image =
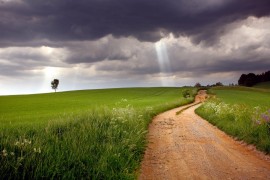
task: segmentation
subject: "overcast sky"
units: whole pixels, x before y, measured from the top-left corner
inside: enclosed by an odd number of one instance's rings
[[[55,78],[60,79],[59,91],[83,89],[148,86],[175,86],[194,85],[197,81],[204,85],[215,83],[219,81],[225,84],[236,83],[241,74],[250,72],[261,73],[270,69],[270,0],[132,0],[0,0],[0,94],[19,94],[52,92],[50,82]]]

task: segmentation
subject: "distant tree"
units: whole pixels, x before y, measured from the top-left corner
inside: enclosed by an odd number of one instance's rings
[[[53,79],[55,80],[51,81],[51,85],[52,89],[54,89],[56,93],[56,88],[57,89],[59,84],[59,80],[57,79]]]
[[[201,84],[198,82],[197,82],[194,87],[198,87],[197,88],[201,87]]]
[[[218,82],[214,85],[217,86],[222,86],[224,85],[220,82]]]
[[[246,78],[247,80],[247,75],[246,74],[242,74],[239,79],[238,82],[239,85],[245,86]]]
[[[251,87],[252,86],[258,83],[256,75],[253,73],[249,73],[247,76],[247,78],[245,82],[245,86]]]
[[[258,83],[263,82],[270,81],[270,71],[266,71],[268,72],[263,72],[265,73],[255,75],[254,73],[244,74],[241,75],[238,81],[238,84],[244,86],[253,86]]]
[[[264,82],[269,81],[270,81],[270,71],[266,71],[268,72],[265,72],[263,78],[262,78]]]

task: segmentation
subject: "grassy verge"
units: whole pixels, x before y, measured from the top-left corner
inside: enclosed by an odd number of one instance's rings
[[[182,89],[178,88],[139,88],[137,89],[127,89],[91,91],[87,91],[39,95],[0,97],[13,102],[13,106],[14,112],[10,111],[8,105],[2,105],[2,120],[3,124],[0,128],[0,177],[4,179],[37,179],[41,178],[50,179],[135,179],[137,170],[145,148],[147,128],[149,123],[154,115],[161,112],[174,107],[192,102],[194,98],[182,98]],[[28,105],[28,111],[24,112],[23,102]],[[72,103],[76,94],[76,102]],[[88,108],[84,108],[86,103],[88,103]],[[66,102],[69,106],[62,102],[61,99]],[[39,102],[36,106],[31,104]],[[54,107],[45,109],[41,107]],[[91,105],[88,98],[91,98]],[[26,102],[21,100],[29,100]]]
[[[230,88],[226,87],[222,88],[215,88],[211,91],[216,94],[216,98],[214,97],[212,98],[197,109],[195,112],[228,134],[233,136],[250,144],[254,144],[259,149],[267,153],[270,153],[270,133],[269,129],[270,117],[270,92],[266,91],[255,90],[254,88],[232,87]]]

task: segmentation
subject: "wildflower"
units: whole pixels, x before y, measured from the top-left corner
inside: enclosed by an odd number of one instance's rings
[[[18,142],[17,140],[14,144],[15,146],[19,146],[20,144],[19,140]]]
[[[260,125],[262,123],[258,120],[256,120],[256,124]]]
[[[32,141],[25,139],[24,139],[24,143],[27,144],[29,144],[30,146],[31,142]]]
[[[255,111],[258,113],[260,108],[261,107],[256,106],[255,108],[254,106]]]
[[[13,152],[10,153],[12,157],[13,156],[16,154]]]
[[[5,149],[4,148],[2,152],[3,156],[7,156],[8,154],[7,150]]]
[[[269,122],[270,121],[270,117],[268,115],[264,114],[262,114],[261,117],[265,122]]]
[[[34,148],[34,152],[37,153],[41,153],[41,151],[40,147],[38,148]]]

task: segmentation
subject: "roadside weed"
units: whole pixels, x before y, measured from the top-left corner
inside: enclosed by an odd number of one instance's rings
[[[212,99],[205,103],[196,110],[197,115],[198,114],[228,134],[233,136],[240,140],[243,140],[248,143],[256,145],[258,149],[267,152],[265,153],[270,153],[270,144],[269,117],[270,119],[269,109],[267,112],[265,107],[260,107],[256,106],[256,107],[249,106],[245,104],[229,104],[225,103],[221,100],[212,98]]]

